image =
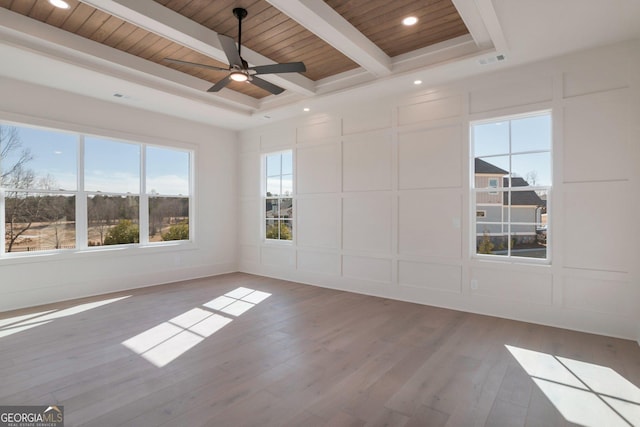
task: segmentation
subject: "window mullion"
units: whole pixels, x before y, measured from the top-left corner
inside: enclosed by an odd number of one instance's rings
[[[140,168],[139,197],[139,236],[140,244],[144,245],[149,243],[149,200],[146,188],[146,144],[142,144],[140,148]]]
[[[6,193],[4,188],[0,186],[0,221],[1,219],[0,227],[0,233],[3,237],[3,243],[0,249],[0,256],[5,253],[5,240],[4,236],[6,236],[5,206],[5,195]]]
[[[510,119],[508,122],[508,157],[509,165],[508,188],[508,204],[507,208],[508,212],[507,235],[507,257],[511,259],[512,253],[512,219],[513,221],[511,205],[512,207],[512,191],[511,193],[512,185],[513,168],[512,157],[513,153],[512,146],[512,122]]]
[[[88,211],[87,194],[85,190],[85,177],[84,173],[85,167],[85,157],[84,136],[80,134],[78,139],[77,160],[77,180],[76,213],[76,247],[79,249],[86,249],[88,246]]]

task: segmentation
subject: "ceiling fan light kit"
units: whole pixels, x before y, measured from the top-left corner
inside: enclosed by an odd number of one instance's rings
[[[232,81],[241,82],[248,82],[265,90],[275,95],[281,93],[285,90],[277,85],[255,76],[263,74],[273,74],[299,72],[305,72],[306,68],[303,62],[296,62],[266,65],[249,67],[247,62],[241,56],[241,51],[242,21],[248,14],[247,10],[243,8],[233,8],[233,14],[238,20],[238,41],[237,46],[233,38],[222,34],[218,34],[221,45],[229,64],[228,69],[174,59],[168,58],[164,61],[180,64],[193,66],[210,69],[218,71],[226,71],[231,72],[227,76],[220,80],[207,90],[209,92],[218,92]]]
[[[248,80],[248,76],[247,75],[243,73],[238,71],[239,72],[234,72],[230,74],[230,78],[235,81],[240,82],[244,82]]]

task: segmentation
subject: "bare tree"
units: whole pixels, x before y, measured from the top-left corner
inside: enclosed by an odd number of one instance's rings
[[[34,221],[41,216],[42,197],[36,196],[29,196],[28,193],[8,192],[5,201],[5,239],[7,246],[7,252],[11,252],[15,243],[24,233],[30,229]]]
[[[526,174],[526,178],[525,179],[529,185],[534,186],[536,185],[537,181],[538,174],[536,170],[531,170]]]
[[[26,164],[34,158],[28,148],[23,147],[17,127],[0,125],[0,186],[8,189],[5,199],[5,241],[7,245],[7,251],[11,252],[16,240],[26,232],[31,227],[33,220],[40,213],[40,200],[28,197],[28,193],[20,193],[14,190],[25,190],[33,187],[36,179],[35,174],[32,170],[24,168]]]
[[[68,237],[67,225],[68,221],[68,217],[66,216],[67,206],[67,197],[60,195],[49,195],[45,197],[45,209],[43,209],[43,217],[51,223],[45,228],[50,231],[47,233],[48,239],[47,243],[51,245],[56,249],[61,249]]]
[[[0,186],[7,187],[7,180],[9,180],[25,166],[33,157],[29,149],[22,147],[22,142],[20,138],[18,130],[16,127],[0,125]],[[6,164],[8,157],[14,153],[18,153],[14,164]]]

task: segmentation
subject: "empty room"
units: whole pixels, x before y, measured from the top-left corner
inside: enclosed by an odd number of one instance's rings
[[[0,247],[0,426],[272,426],[276,427],[355,426],[535,426],[640,427],[640,221],[634,219],[640,211],[640,1],[631,0],[0,0],[0,227],[5,241]]]

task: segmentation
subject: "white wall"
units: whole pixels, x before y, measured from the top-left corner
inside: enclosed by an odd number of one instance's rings
[[[0,260],[0,311],[120,290],[236,271],[236,172],[234,167],[237,154],[236,133],[132,108],[123,101],[121,105],[6,79],[0,79],[0,120],[43,126],[140,142],[178,146],[195,150],[195,223],[196,239],[194,244],[178,248],[133,248],[95,252],[90,251]]]
[[[499,70],[441,87],[424,87],[418,92],[370,103],[355,103],[301,118],[242,132],[238,162],[240,207],[239,260],[240,270],[323,286],[634,339],[640,338],[640,250],[640,228],[636,219],[640,204],[640,47],[637,42],[611,46],[513,69]],[[551,265],[527,265],[475,260],[471,255],[468,121],[549,108],[553,109],[554,163],[554,186],[550,201],[551,221],[549,231],[552,259]],[[261,239],[260,154],[283,148],[294,149],[295,169],[296,239],[292,245],[268,244]],[[478,289],[471,289],[470,280],[477,280]]]

